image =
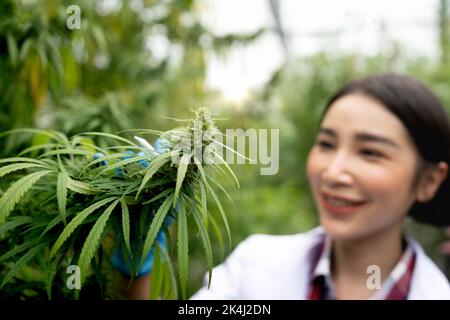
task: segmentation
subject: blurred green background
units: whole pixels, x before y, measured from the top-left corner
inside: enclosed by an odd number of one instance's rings
[[[287,37],[280,24],[275,31],[262,28],[251,32],[216,35],[201,20],[204,1],[189,0],[141,1],[118,0],[112,9],[104,6],[105,1],[21,0],[1,0],[0,5],[0,132],[23,127],[60,130],[69,135],[85,131],[99,131],[115,133],[121,130],[135,128],[169,129],[178,125],[168,117],[187,118],[197,106],[209,106],[221,120],[218,124],[220,128],[280,128],[280,171],[274,176],[262,176],[258,165],[233,165],[242,187],[237,191],[227,180],[233,203],[224,201],[230,222],[234,246],[249,235],[255,233],[285,234],[306,231],[318,225],[305,174],[305,163],[308,151],[313,142],[318,119],[327,99],[347,81],[367,74],[392,71],[409,73],[431,86],[446,105],[450,106],[450,60],[449,9],[447,0],[436,1],[434,9],[437,54],[434,58],[413,54],[393,40],[385,44],[372,54],[334,50],[332,45],[310,55],[296,56],[293,52],[262,86],[249,92],[241,101],[226,100],[219,91],[207,86],[209,56],[225,57],[233,50],[242,50],[270,31],[284,44]],[[444,268],[443,260],[438,253],[438,245],[444,238],[442,231],[408,221],[407,227],[419,240],[437,263]],[[206,268],[199,239],[192,237],[188,296],[200,287]],[[7,157],[30,145],[29,137],[15,135],[0,139],[0,157]],[[67,8],[74,4],[80,7],[81,29],[68,30],[66,23],[69,14]],[[278,13],[283,1],[268,1],[275,22],[282,22]],[[163,56],[155,49],[160,41],[172,50]],[[215,250],[215,264],[220,263],[228,253]],[[9,180],[1,178],[0,195],[6,188]],[[0,280],[4,271],[4,262],[0,262]],[[26,269],[24,277],[32,278],[32,271]],[[31,144],[43,143],[36,138]],[[5,231],[0,237],[5,238],[9,235]]]

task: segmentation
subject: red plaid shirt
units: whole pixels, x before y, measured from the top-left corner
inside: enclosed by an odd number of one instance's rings
[[[415,263],[415,253],[411,245],[406,241],[407,245],[400,260],[389,275],[382,284],[380,289],[376,289],[376,292],[372,295],[371,300],[406,300],[408,296],[410,285]],[[321,242],[313,249],[313,262],[311,270],[311,277],[308,298],[310,300],[335,300],[331,278],[331,240],[325,235]]]

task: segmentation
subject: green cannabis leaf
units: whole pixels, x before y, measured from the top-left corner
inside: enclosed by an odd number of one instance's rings
[[[56,287],[56,282],[67,277],[65,267],[76,264],[80,271],[82,289],[94,285],[104,291],[110,278],[112,252],[120,248],[124,256],[130,258],[128,267],[132,276],[140,270],[147,255],[154,254],[151,298],[177,299],[178,295],[178,280],[181,296],[185,299],[189,272],[189,258],[190,224],[197,228],[204,252],[210,283],[212,278],[213,256],[210,233],[215,234],[223,250],[221,224],[225,227],[228,240],[228,248],[231,248],[231,234],[226,215],[220,199],[223,195],[230,199],[226,190],[215,178],[216,174],[226,175],[239,186],[237,179],[229,166],[219,155],[217,163],[205,161],[198,156],[213,144],[219,144],[213,137],[218,131],[209,109],[199,108],[190,121],[183,121],[187,125],[164,132],[147,129],[129,130],[123,134],[158,135],[157,139],[153,145],[143,138],[135,135],[136,142],[124,136],[99,132],[86,132],[69,137],[60,132],[31,129],[15,130],[1,134],[0,137],[15,134],[31,135],[32,146],[23,150],[16,156],[0,160],[0,177],[10,184],[0,196],[0,235],[16,235],[18,243],[0,256],[0,262],[8,262],[9,269],[2,281],[1,286],[21,280],[21,271],[30,266],[39,269],[47,297],[52,299],[55,291],[62,291],[66,297],[79,297],[79,290],[71,291],[60,283]],[[217,207],[222,224],[208,210],[209,198]],[[169,237],[168,249],[162,247],[157,240],[161,233]],[[100,137],[108,143],[97,146],[90,137]],[[173,245],[177,250],[170,250]],[[171,254],[176,253],[176,260]]]

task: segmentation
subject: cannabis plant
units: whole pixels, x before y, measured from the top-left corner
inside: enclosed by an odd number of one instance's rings
[[[217,236],[221,239],[220,227],[207,207],[207,198],[211,198],[217,206],[231,244],[230,230],[217,190],[229,196],[217,180],[216,174],[224,174],[238,182],[231,169],[218,152],[219,148],[226,147],[217,138],[220,133],[209,111],[201,107],[195,113],[195,118],[183,120],[185,125],[166,132],[151,130],[131,130],[136,135],[133,140],[124,137],[125,131],[117,135],[99,132],[87,132],[68,137],[61,132],[30,129],[15,130],[1,135],[30,133],[48,137],[47,142],[29,147],[15,157],[0,159],[0,176],[2,180],[0,192],[0,266],[6,267],[0,274],[0,292],[23,289],[22,296],[39,295],[39,286],[33,283],[44,283],[47,297],[58,296],[88,297],[88,288],[97,288],[105,298],[109,270],[112,252],[119,250],[123,253],[133,279],[142,266],[142,262],[152,249],[155,253],[152,280],[152,297],[177,298],[178,288],[176,278],[178,273],[182,296],[185,297],[189,257],[189,225],[195,225],[202,243],[211,282],[213,261],[209,225],[216,231]],[[81,290],[68,290],[64,280],[65,269],[71,265],[79,266]],[[169,250],[156,241],[162,235],[176,242],[177,263],[173,266]],[[159,135],[154,147],[141,136],[148,134]],[[94,137],[103,137],[102,141],[109,141],[109,145],[95,145]]]

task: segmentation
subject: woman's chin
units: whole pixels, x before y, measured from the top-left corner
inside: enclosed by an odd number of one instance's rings
[[[325,230],[328,235],[335,240],[341,241],[347,241],[356,239],[363,236],[364,231],[359,227],[349,221],[335,221],[331,219],[321,217],[321,224]]]

